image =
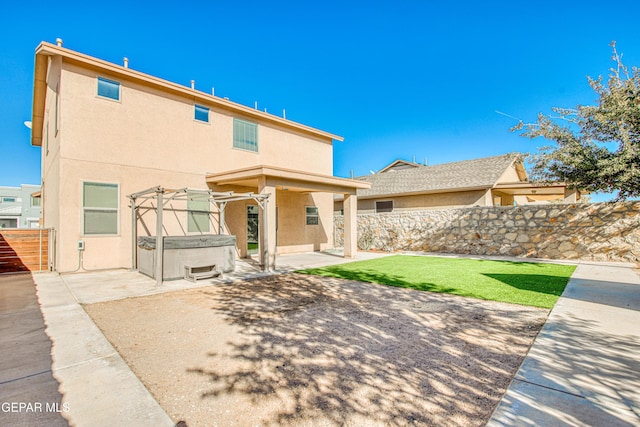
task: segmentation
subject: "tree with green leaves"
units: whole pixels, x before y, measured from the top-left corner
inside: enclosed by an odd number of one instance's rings
[[[541,182],[560,181],[589,192],[617,192],[616,202],[640,196],[640,71],[636,66],[629,70],[623,63],[612,41],[613,60],[617,65],[610,69],[609,79],[605,84],[601,75],[598,79],[588,78],[589,84],[598,96],[597,105],[578,106],[574,109],[553,108],[554,117],[539,113],[537,123],[521,123],[510,129],[530,138],[542,137],[556,143],[539,149],[538,153],[529,156],[532,165],[532,180]]]

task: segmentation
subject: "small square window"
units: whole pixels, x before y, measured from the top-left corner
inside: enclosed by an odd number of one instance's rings
[[[388,213],[393,211],[393,201],[377,201],[376,204],[376,213]]]
[[[204,122],[209,122],[209,108],[203,106],[197,105],[195,105],[195,109],[194,116],[195,120],[196,120]]]
[[[115,100],[120,100],[120,83],[118,82],[99,77],[98,78],[98,90],[97,94],[99,96]]]
[[[306,225],[317,225],[319,224],[319,220],[318,207],[308,206],[306,208]]]

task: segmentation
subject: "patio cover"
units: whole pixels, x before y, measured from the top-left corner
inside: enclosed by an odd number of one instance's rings
[[[345,223],[344,228],[344,257],[349,258],[355,257],[357,250],[357,201],[356,190],[361,189],[369,189],[372,184],[359,180],[341,178],[333,176],[279,167],[264,165],[257,166],[216,173],[211,173],[206,176],[206,181],[209,185],[221,187],[228,186],[236,186],[257,188],[259,194],[275,194],[276,190],[285,190],[297,192],[321,192],[344,195],[345,199],[344,206]],[[267,233],[270,246],[269,252],[274,258],[276,251],[276,218],[275,203],[269,203],[265,213],[269,210],[267,229]]]

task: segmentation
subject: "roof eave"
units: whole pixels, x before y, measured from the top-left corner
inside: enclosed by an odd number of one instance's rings
[[[32,107],[32,111],[31,142],[32,146],[42,146],[42,136],[44,117],[46,93],[46,80],[48,65],[48,59],[46,56],[39,54],[40,46],[36,51],[34,70],[34,83]]]
[[[464,187],[444,189],[440,189],[408,192],[398,193],[385,193],[370,195],[358,195],[358,198],[364,200],[364,199],[400,197],[422,195],[430,194],[449,193],[465,191],[489,190],[492,186],[474,186],[472,187]]]

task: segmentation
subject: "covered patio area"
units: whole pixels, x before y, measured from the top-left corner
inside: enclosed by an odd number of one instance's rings
[[[345,233],[344,258],[354,258],[357,250],[357,226],[356,222],[357,204],[356,190],[370,188],[370,184],[362,181],[265,165],[252,167],[210,174],[206,176],[206,181],[212,191],[226,191],[255,192],[255,194],[269,196],[265,209],[260,210],[258,220],[264,232],[260,234],[259,241],[260,252],[269,254],[268,265],[276,266],[276,254],[295,253],[333,249],[333,194],[343,194],[345,199]],[[241,257],[247,256],[246,245],[246,214],[241,204],[228,207],[227,224],[237,237]]]
[[[563,203],[575,203],[579,200],[581,195],[580,191],[574,188],[570,188],[564,183],[557,183],[545,185],[528,182],[521,182],[519,183],[501,183],[494,186],[491,190],[495,206],[496,199],[500,201],[500,205],[507,206],[513,205],[515,200],[521,199],[522,204],[541,202],[552,202],[557,201]]]

